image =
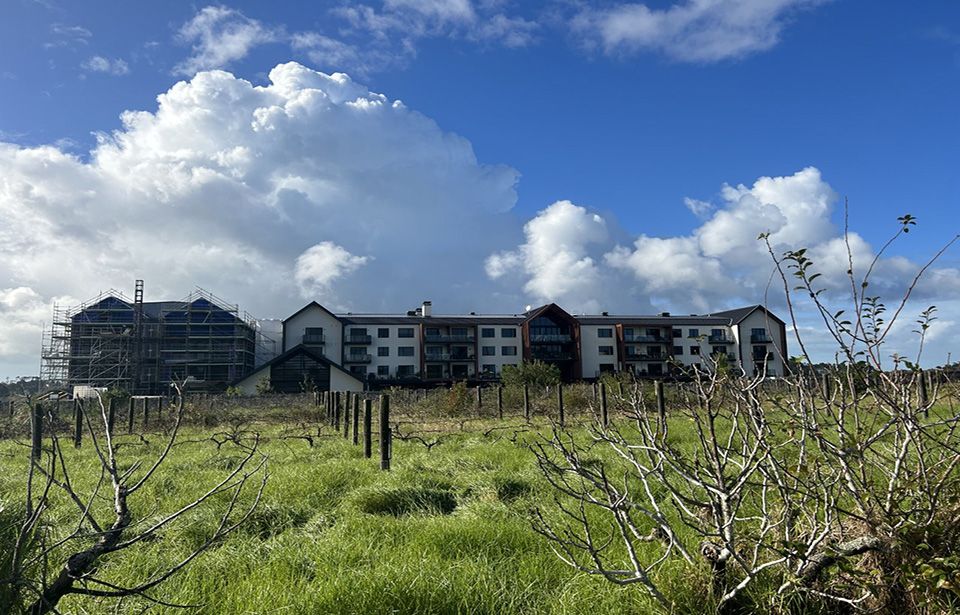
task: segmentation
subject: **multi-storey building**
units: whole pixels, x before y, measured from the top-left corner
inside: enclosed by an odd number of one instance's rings
[[[462,380],[477,382],[498,379],[504,366],[535,360],[556,364],[564,381],[597,378],[603,372],[627,371],[642,377],[663,377],[694,368],[710,370],[721,364],[748,374],[783,375],[786,368],[786,332],[784,322],[760,305],[705,315],[676,316],[665,313],[655,316],[623,315],[572,315],[553,303],[518,314],[433,314],[431,302],[403,314],[335,314],[314,301],[282,322],[282,354],[236,384],[247,392],[269,388],[279,391],[301,390],[305,383],[322,388],[354,389],[399,385],[428,386]],[[310,363],[295,377],[295,366]]]
[[[143,282],[138,279],[132,301],[117,291],[111,291],[75,308],[55,308],[52,328],[45,335],[42,357],[43,363],[42,378],[46,383],[72,387],[120,388],[135,394],[155,394],[167,392],[172,382],[185,383],[195,390],[217,391],[225,389],[230,383],[254,370],[260,349],[270,344],[260,333],[257,321],[209,293],[199,289],[183,300],[169,301],[143,301]]]

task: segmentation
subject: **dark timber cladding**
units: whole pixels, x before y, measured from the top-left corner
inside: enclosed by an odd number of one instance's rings
[[[330,388],[331,365],[329,360],[301,346],[298,346],[284,353],[267,364],[270,368],[270,378],[271,390],[280,393],[298,393],[313,388],[327,392]]]
[[[559,369],[563,381],[571,382],[581,377],[581,347],[580,328],[578,320],[554,303],[536,309],[528,313],[522,325],[524,361],[532,361],[536,360],[556,365]]]

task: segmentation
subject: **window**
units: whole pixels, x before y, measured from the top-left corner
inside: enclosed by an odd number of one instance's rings
[[[305,327],[305,335],[311,336],[315,335],[322,336],[323,332],[323,327]]]
[[[724,331],[721,329],[711,329],[711,337],[720,338],[725,337]]]
[[[427,378],[443,378],[443,365],[436,364],[426,365],[426,374]]]
[[[483,364],[482,367],[482,373],[489,375],[496,375],[496,366],[492,364]]]
[[[351,374],[358,376],[365,376],[367,372],[366,366],[351,366],[350,369]]]
[[[378,328],[378,338],[389,338],[389,328]]]
[[[414,329],[411,327],[402,327],[398,329],[398,338],[414,338]]]
[[[351,328],[349,332],[350,337],[362,337],[367,335],[367,328]]]
[[[598,331],[598,338],[612,338],[613,329],[609,328],[599,328]]]
[[[426,327],[425,330],[425,335],[428,337],[440,337],[440,329],[436,327]],[[403,337],[402,335],[399,337]]]
[[[401,346],[397,348],[398,352],[398,356],[408,357],[410,356],[414,356],[414,346]]]
[[[378,347],[378,356],[381,357],[389,357],[390,355],[389,350],[391,349],[388,347]]]
[[[513,328],[501,328],[501,337],[506,338],[516,338],[517,331]]]
[[[377,373],[378,377],[389,377],[389,366],[382,365],[377,367]]]
[[[366,348],[361,346],[355,346],[350,348],[349,354],[352,356],[366,356]]]
[[[614,364],[610,363],[601,363],[599,367],[600,368],[600,372],[605,373],[610,373],[614,372]]]
[[[725,349],[723,346],[719,346],[715,345],[711,347],[711,354],[714,355],[724,355],[726,354]]]
[[[414,365],[401,365],[397,367],[397,377],[409,377],[414,375]]]
[[[700,347],[698,346],[691,346],[690,349],[690,354],[693,355],[700,355]]]
[[[673,329],[672,332],[672,337],[674,338],[678,338],[682,337],[682,329]]]
[[[481,328],[481,336],[484,338],[491,338],[495,337],[496,332],[494,328]]]
[[[688,337],[692,338],[700,336],[699,329],[689,329],[688,332]]]
[[[452,336],[456,337],[465,338],[468,336],[467,327],[451,327],[450,331]]]
[[[496,356],[496,346],[482,346],[482,356]]]
[[[501,356],[517,356],[517,348],[514,346],[501,346]]]
[[[674,346],[673,347],[673,354],[676,355],[683,355],[683,346],[681,345],[676,345]]]
[[[599,354],[603,356],[613,356],[613,346],[609,345],[605,345],[603,346],[599,346]]]

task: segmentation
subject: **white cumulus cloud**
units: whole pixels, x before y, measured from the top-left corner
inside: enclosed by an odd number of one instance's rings
[[[202,72],[159,95],[156,109],[124,112],[122,129],[101,136],[98,146],[83,159],[52,146],[30,147],[0,142],[0,287],[17,291],[0,322],[0,374],[36,367],[40,323],[49,320],[51,302],[62,295],[84,300],[112,287],[131,293],[134,278],[146,280],[147,299],[180,298],[199,285],[262,317],[286,317],[311,297],[336,305],[371,310],[403,310],[430,296],[445,310],[482,309],[491,289],[483,276],[483,261],[491,249],[504,249],[519,232],[509,212],[516,201],[517,172],[508,166],[480,164],[466,138],[445,131],[431,119],[382,94],[374,93],[342,73],[324,74],[290,62],[273,68],[267,85],[257,86],[223,71]],[[322,297],[302,294],[322,287]]]

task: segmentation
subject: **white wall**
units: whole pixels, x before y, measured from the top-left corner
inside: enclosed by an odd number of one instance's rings
[[[370,346],[363,346],[365,353],[372,356],[372,363],[364,364],[367,368],[367,373],[377,375],[379,366],[385,366],[388,370],[388,377],[392,378],[397,376],[397,368],[402,365],[412,366],[413,372],[417,373],[420,369],[420,358],[421,352],[420,331],[419,322],[401,323],[383,324],[349,324],[345,326],[345,336],[349,338],[351,330],[360,330],[365,328],[368,336],[372,337]],[[414,338],[399,338],[399,331],[403,328],[413,328]],[[399,356],[399,347],[413,347],[413,356]],[[378,348],[386,348],[389,354],[385,357],[379,356]],[[388,329],[388,336],[384,338],[379,337],[380,328]],[[348,355],[355,346],[351,344],[346,346],[344,356]],[[344,368],[349,370],[353,363],[343,363]]]
[[[300,344],[307,327],[322,327],[325,338],[325,343],[322,347],[324,356],[337,363],[341,363],[342,343],[342,324],[338,319],[315,305],[312,305],[286,322],[283,329],[284,343],[285,350],[289,350]]]
[[[780,323],[768,316],[764,310],[757,309],[735,327],[743,360],[743,368],[746,375],[751,376],[758,365],[762,371],[762,363],[753,361],[753,346],[763,346],[773,354],[773,358],[767,362],[766,374],[770,376],[784,376],[785,341],[782,334]],[[763,328],[768,336],[772,339],[774,343],[760,344],[751,343],[751,332],[752,328]]]
[[[330,369],[330,390],[335,391],[355,391],[353,392],[363,391],[363,383],[359,380],[332,367]]]
[[[480,374],[484,373],[484,365],[493,365],[498,375],[502,373],[503,365],[518,365],[523,359],[522,335],[521,326],[506,324],[485,324],[481,322],[477,325],[478,347],[477,351]],[[503,354],[503,346],[508,346],[516,348],[516,354],[512,356]],[[493,346],[495,354],[491,356],[483,356],[483,346]],[[494,329],[494,337],[483,338],[482,329]],[[503,330],[511,330],[515,332],[515,337],[503,337]]]
[[[271,372],[271,367],[267,366],[257,371],[240,381],[236,386],[245,396],[253,396],[259,393],[257,388],[262,381],[269,383]]]
[[[620,361],[616,325],[613,323],[600,325],[580,325],[581,367],[582,378],[590,379],[598,377],[601,364],[612,364],[614,370],[620,369]],[[600,355],[600,346],[613,346],[613,355]],[[600,329],[610,330],[612,336],[602,338],[598,336]]]

